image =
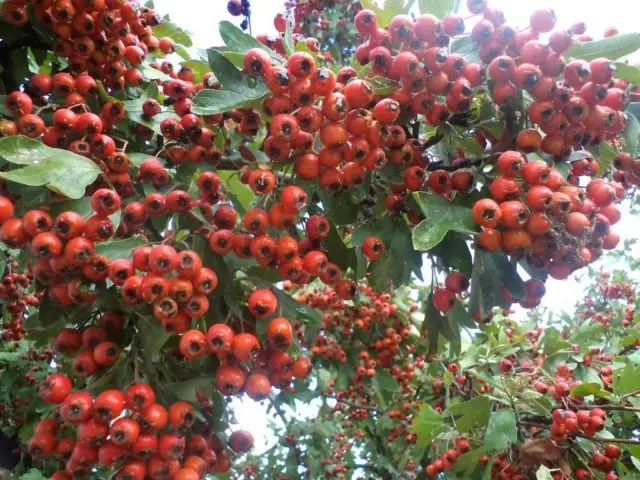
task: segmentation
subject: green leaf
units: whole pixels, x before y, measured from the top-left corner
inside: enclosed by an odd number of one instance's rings
[[[574,388],[570,391],[571,396],[581,397],[585,397],[591,395],[596,395],[602,388],[600,384],[596,383],[583,383],[578,386]]]
[[[51,148],[38,141],[18,135],[0,138],[0,158],[12,164],[26,165],[25,167],[4,172],[0,172],[0,177],[10,181],[29,186],[44,186],[69,198],[77,199],[84,195],[86,187],[94,181],[102,171],[94,162],[87,158],[66,150]]]
[[[359,248],[366,238],[372,236],[378,236],[385,244],[385,252],[383,258],[370,263],[369,269],[371,286],[378,290],[387,288],[389,280],[396,285],[405,284],[410,281],[412,273],[419,272],[422,260],[420,255],[413,247],[411,239],[411,233],[408,228],[406,221],[400,216],[393,216],[367,223],[354,231],[352,239],[354,245]]]
[[[508,445],[517,442],[517,427],[515,414],[511,407],[494,411],[491,415],[484,438],[484,444],[488,450],[504,450]]]
[[[246,33],[229,21],[224,20],[219,23],[219,29],[220,35],[224,42],[228,50],[244,54],[249,50],[253,48],[259,48],[268,52],[272,59],[274,59],[279,63],[283,63],[284,61],[283,57],[268,47],[257,40],[252,36]]]
[[[480,395],[470,400],[453,404],[448,407],[443,414],[448,415],[454,415],[456,430],[461,433],[471,432],[475,428],[484,428],[488,423],[491,413],[490,409],[492,404],[491,400],[486,395]]]
[[[227,58],[217,50],[208,49],[211,68],[214,73],[223,86],[222,90],[204,89],[197,93],[194,98],[193,113],[201,115],[210,115],[227,112],[236,108],[247,107],[267,96],[270,92],[266,85],[260,80],[251,78],[238,70]],[[249,82],[253,83],[252,87]]]
[[[291,26],[291,21],[287,20],[286,23],[286,27],[284,36],[283,41],[283,46],[288,57],[295,51],[294,41],[293,40]]]
[[[625,151],[629,153],[634,157],[638,151],[638,146],[640,138],[640,123],[634,114],[628,114],[628,122],[622,134],[625,142]]]
[[[400,387],[395,379],[391,374],[384,370],[378,370],[372,380],[372,382],[376,388],[386,391],[391,392],[396,392],[400,391]]]
[[[165,16],[159,25],[152,27],[153,34],[159,38],[168,37],[174,40],[175,42],[183,45],[189,47],[193,45],[190,34],[169,20],[169,16]]]
[[[171,80],[171,77],[158,69],[151,67],[148,63],[144,63],[137,67],[141,72],[146,80],[159,80],[163,82],[166,81]]]
[[[379,76],[375,76],[367,80],[377,95],[388,95],[400,88],[400,85],[396,82],[388,78]]]
[[[479,313],[481,318],[486,318],[493,308],[502,302],[502,291],[503,287],[513,298],[522,299],[525,295],[524,283],[517,272],[516,268],[503,253],[490,253],[476,248],[471,283],[470,311],[472,315]]]
[[[45,480],[48,478],[43,475],[41,471],[35,468],[31,468],[31,469],[22,475],[21,475],[20,479],[23,480]]]
[[[640,67],[627,64],[628,63],[616,62],[615,65],[616,70],[615,74],[616,78],[619,78],[635,84],[640,86]]]
[[[212,376],[207,376],[205,377],[201,377],[193,378],[180,382],[169,383],[169,384],[162,386],[164,390],[171,393],[181,400],[194,403],[198,401],[196,391],[200,391],[201,395],[203,394],[203,390],[211,389],[213,385],[213,380]]]
[[[103,255],[112,260],[123,258],[128,259],[133,255],[133,251],[138,247],[149,243],[141,237],[130,237],[125,239],[118,239],[106,241],[96,245],[96,253],[99,255]]]
[[[618,378],[618,383],[614,382],[614,392],[617,395],[624,395],[640,389],[640,366],[627,363],[624,368],[615,372],[615,373]]]
[[[202,79],[206,73],[210,72],[210,67],[208,63],[202,60],[193,59],[185,61],[181,65],[184,67],[191,69],[194,73],[196,82],[202,80]]]
[[[162,327],[160,321],[154,318],[144,316],[138,316],[135,322],[139,335],[140,343],[142,347],[142,352],[147,366],[152,366],[156,361],[158,355],[162,348],[170,337]]]
[[[585,42],[577,42],[567,51],[565,55],[572,58],[583,59],[589,61],[600,57],[604,57],[612,60],[616,60],[634,52],[640,48],[640,33],[628,33],[626,34],[621,34],[595,41]]]
[[[438,245],[431,249],[431,253],[438,258],[439,258],[445,268],[459,271],[470,277],[472,272],[472,258],[467,241],[467,236],[457,232],[450,231]]]
[[[448,426],[444,422],[443,417],[434,410],[429,404],[425,403],[422,406],[419,412],[414,419],[411,429],[418,437],[417,444],[421,446],[431,446],[432,441],[435,436],[447,430]]]
[[[421,14],[432,14],[443,20],[451,10],[453,5],[453,0],[418,0],[418,4],[419,10]]]
[[[553,476],[550,469],[547,467],[543,465],[541,465],[536,472],[536,480],[553,480]]]
[[[421,192],[417,192],[413,195],[426,218],[416,226],[413,232],[412,238],[414,247],[418,250],[425,251],[429,250],[438,245],[449,231],[454,231],[464,233],[476,233],[479,227],[472,221],[471,209],[456,204],[438,195]]]
[[[240,182],[238,172],[231,170],[221,170],[217,172],[220,177],[225,188],[225,192],[232,201],[234,205],[242,214],[252,207],[252,202],[255,196],[248,186]]]
[[[614,160],[617,152],[614,146],[607,142],[603,142],[599,145],[597,153],[596,160],[599,166],[597,176],[600,177],[606,172],[610,170]]]
[[[544,335],[542,339],[541,345],[545,354],[548,356],[560,351],[570,348],[571,345],[572,344],[562,338],[559,331],[554,328],[548,328],[544,331]]]
[[[429,356],[437,353],[440,346],[440,335],[451,342],[450,348],[452,356],[457,356],[460,352],[461,347],[460,330],[456,317],[452,315],[443,315],[433,304],[433,295],[430,291],[424,305],[425,311],[424,322],[422,326],[422,336],[427,336],[428,352]]]
[[[128,100],[124,102],[126,118],[131,121],[143,125],[158,134],[163,135],[160,127],[162,121],[168,118],[172,118],[180,120],[180,117],[171,111],[167,111],[161,112],[156,115],[149,117],[143,114],[143,104],[146,99],[138,99],[134,100]],[[145,158],[149,158],[148,154]]]

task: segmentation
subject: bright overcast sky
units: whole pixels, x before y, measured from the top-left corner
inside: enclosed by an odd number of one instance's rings
[[[503,9],[510,24],[520,28],[528,26],[528,19],[532,10],[538,8],[553,8],[557,14],[559,28],[568,28],[572,23],[582,21],[587,24],[587,33],[596,39],[600,38],[606,29],[614,26],[621,32],[629,32],[640,31],[640,0],[490,0],[490,7]],[[175,23],[192,33],[194,47],[203,48],[222,45],[217,26],[221,20],[230,20],[239,25],[241,19],[228,14],[226,8],[227,0],[154,0],[156,10],[162,14],[169,14]],[[256,450],[260,451],[275,440],[269,433],[265,420],[264,410],[257,407],[253,401],[248,400],[240,402],[234,401],[236,416],[240,424],[238,428],[251,430],[256,438]],[[575,277],[572,281],[559,281],[549,280],[547,284],[547,293],[543,304],[555,310],[572,310],[573,306],[582,297],[583,287]],[[274,34],[273,17],[284,9],[284,0],[251,0],[253,33]],[[638,238],[637,220],[626,215],[620,223],[613,228],[623,239]],[[640,255],[640,245],[636,245],[634,252]],[[379,5],[384,4],[383,0],[378,0]]]

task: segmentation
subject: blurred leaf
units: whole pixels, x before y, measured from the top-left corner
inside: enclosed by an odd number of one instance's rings
[[[135,249],[140,246],[147,244],[148,242],[141,237],[130,237],[125,239],[115,239],[100,243],[96,245],[96,253],[99,255],[103,255],[112,260],[123,258],[131,258]]]
[[[158,69],[151,67],[148,63],[144,63],[137,67],[141,71],[143,75],[146,80],[159,80],[163,82],[171,79],[171,77]]]
[[[506,408],[494,411],[491,415],[484,438],[484,444],[487,449],[492,450],[502,450],[511,444],[517,442],[517,425],[514,411],[510,408]]]
[[[544,465],[541,465],[536,472],[536,480],[553,480],[554,478],[549,468]]]
[[[589,61],[597,58],[604,57],[612,60],[616,60],[634,52],[640,48],[640,33],[628,33],[621,34],[595,41],[583,42],[575,42],[571,48],[566,52],[565,57],[572,58],[583,59]]]
[[[253,48],[259,48],[268,52],[272,59],[274,59],[279,63],[283,63],[284,61],[283,57],[262,43],[257,40],[252,36],[246,33],[229,21],[224,20],[220,22],[219,27],[220,35],[224,42],[228,50],[244,54],[249,50]]]
[[[378,369],[376,373],[372,380],[372,382],[376,388],[390,392],[396,392],[400,391],[400,387],[395,379],[390,373],[385,370]]]
[[[444,19],[451,10],[453,5],[453,0],[418,0],[419,10],[421,14],[432,14],[440,19]]]
[[[616,371],[615,374],[618,378],[617,384],[614,382],[614,393],[617,395],[624,395],[640,389],[640,366],[627,363],[624,368]]]
[[[183,45],[189,47],[193,45],[190,34],[169,20],[169,16],[165,16],[159,25],[152,27],[153,34],[159,38],[168,37],[174,40],[175,42]]]
[[[195,82],[201,81],[206,73],[210,72],[210,67],[208,63],[202,60],[194,59],[192,60],[188,60],[180,64],[184,67],[190,68],[194,72],[195,76]]]
[[[222,90],[204,89],[195,94],[192,112],[199,115],[212,115],[229,111],[238,108],[247,107],[262,99],[271,92],[261,80],[251,78],[238,70],[234,65],[217,50],[208,49],[211,69],[223,86]],[[253,82],[253,87],[248,83]]]
[[[616,70],[615,77],[622,79],[628,82],[631,82],[637,85],[640,85],[640,67],[620,62],[616,62],[615,65]]]
[[[286,27],[283,40],[283,46],[288,57],[295,51],[295,47],[292,35],[291,25],[291,21],[287,20],[286,23]]]
[[[414,248],[418,250],[425,251],[429,250],[438,245],[449,231],[455,231],[463,233],[475,233],[479,230],[477,225],[473,221],[470,208],[457,205],[439,195],[421,192],[415,192],[414,196],[422,212],[426,218],[416,226],[412,236]]]
[[[486,318],[493,308],[502,302],[502,291],[503,287],[513,298],[523,299],[525,295],[524,283],[517,272],[516,266],[510,263],[506,255],[502,253],[490,253],[477,248],[474,253],[474,263],[471,282],[471,294],[469,308],[471,315],[479,314],[482,319]]]
[[[470,400],[461,402],[450,405],[443,413],[445,415],[452,415],[457,418],[454,420],[457,432],[466,433],[475,428],[484,428],[489,420],[491,413],[491,409],[492,401],[486,395],[480,395]]]
[[[622,133],[624,140],[625,146],[624,150],[629,153],[630,153],[634,158],[638,151],[638,145],[640,138],[640,123],[634,114],[628,114],[628,122],[625,128]]]
[[[9,163],[25,165],[25,167],[4,172],[0,172],[0,177],[10,181],[29,186],[44,186],[69,198],[79,198],[84,195],[86,187],[94,181],[102,171],[93,161],[87,158],[66,150],[51,148],[38,141],[19,135],[0,138],[0,157]]]
[[[367,80],[377,95],[388,95],[401,87],[397,82],[387,78],[379,76],[375,76]]]
[[[441,433],[449,429],[444,422],[443,417],[434,410],[430,405],[425,403],[421,407],[419,412],[414,419],[412,424],[411,431],[418,435],[417,444],[423,446],[430,446],[434,437],[440,433]]]
[[[440,243],[430,250],[433,255],[440,260],[445,268],[461,272],[470,277],[472,272],[472,258],[467,241],[467,236],[453,231],[449,231]]]
[[[170,383],[163,386],[163,389],[171,393],[181,400],[194,403],[199,402],[195,391],[199,391],[201,395],[209,392],[213,393],[213,384],[214,380],[211,375],[204,377],[198,377],[179,382]]]
[[[170,337],[163,328],[159,320],[145,316],[137,316],[135,322],[138,332],[143,356],[148,367],[156,363],[157,357],[162,348]]]
[[[41,472],[41,471],[35,468],[32,468],[20,477],[21,480],[46,480],[47,478]]]

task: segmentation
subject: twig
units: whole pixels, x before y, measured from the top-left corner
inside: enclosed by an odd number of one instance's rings
[[[585,405],[584,408],[591,409],[599,408],[599,409],[607,411],[607,410],[618,411],[640,412],[640,407],[630,407],[619,405]]]
[[[336,399],[337,403],[342,403],[351,407],[360,409],[364,409],[377,412],[380,413],[385,413],[385,410],[381,410],[376,407],[365,405],[355,403],[345,400],[340,400]],[[333,398],[335,397],[331,397],[329,398]]]
[[[583,436],[579,435],[578,437],[597,442],[606,443],[632,444],[636,445],[640,445],[640,439],[633,439],[611,438],[596,438]]]
[[[270,402],[277,414],[281,419],[283,423],[283,425],[286,429],[288,422],[282,410],[278,404],[277,406],[277,404],[273,398],[269,397],[268,397]]]

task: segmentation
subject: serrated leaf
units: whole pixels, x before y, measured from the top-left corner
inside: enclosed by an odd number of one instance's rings
[[[620,62],[616,62],[615,65],[616,70],[615,77],[631,82],[637,85],[640,85],[640,67]]]
[[[491,312],[492,308],[500,304],[502,300],[502,289],[504,288],[513,298],[522,299],[525,295],[524,283],[517,272],[516,266],[511,263],[503,253],[490,253],[476,248],[471,283],[471,294],[469,308],[472,315],[478,314],[484,319]]]
[[[96,253],[99,255],[103,255],[112,260],[123,258],[131,258],[135,249],[140,246],[144,245],[149,242],[139,236],[137,237],[132,237],[124,239],[119,239],[111,240],[97,244],[96,247]]]
[[[517,442],[517,427],[515,413],[511,408],[506,408],[494,411],[491,415],[484,438],[484,444],[488,450],[502,450],[511,444]]]
[[[153,34],[159,38],[168,37],[174,40],[175,42],[183,45],[189,47],[193,45],[190,34],[169,20],[169,16],[165,16],[159,25],[152,27]]]
[[[170,337],[163,328],[159,320],[154,318],[138,316],[135,321],[136,326],[139,334],[139,338],[142,349],[142,354],[148,367],[152,366],[156,361],[158,355],[162,348]]]
[[[9,181],[29,186],[44,186],[69,198],[76,199],[84,195],[86,187],[92,183],[102,173],[100,169],[94,162],[87,158],[66,150],[51,148],[38,141],[19,135],[5,137],[0,139],[0,158],[12,164],[25,165],[21,168],[0,172],[0,177]]]
[[[471,432],[475,428],[484,428],[488,423],[491,413],[490,411],[492,402],[486,395],[480,395],[470,400],[453,404],[448,407],[443,414],[447,415],[451,415],[455,417],[455,422],[456,430],[461,433]]]
[[[400,388],[396,380],[391,374],[384,370],[378,370],[372,380],[375,387],[385,391],[392,392],[399,392]]]
[[[430,446],[434,437],[440,433],[441,433],[449,429],[448,428],[444,421],[443,417],[434,410],[430,405],[425,403],[421,407],[419,412],[414,419],[410,430],[418,436],[417,444],[421,446]]]
[[[238,70],[223,54],[214,49],[208,49],[209,58],[212,71],[223,86],[221,90],[203,89],[194,96],[193,113],[201,115],[212,115],[229,111],[238,108],[247,107],[267,96],[270,92],[266,85],[260,80],[251,78]]]
[[[171,393],[181,400],[189,402],[197,402],[198,400],[196,393],[198,390],[202,396],[205,390],[208,394],[210,389],[213,394],[213,380],[212,376],[202,377],[192,378],[184,381],[171,383],[164,385],[163,389]]]
[[[283,40],[283,46],[288,57],[295,51],[294,41],[293,41],[291,25],[291,21],[287,20],[286,23],[286,27]]]
[[[416,226],[413,232],[412,237],[414,247],[418,250],[425,251],[429,250],[438,245],[449,231],[454,231],[464,233],[475,233],[479,231],[478,226],[472,221],[471,209],[456,204],[438,195],[421,192],[417,192],[413,195],[426,218]]]
[[[547,467],[543,465],[541,465],[536,472],[536,480],[553,480],[553,476],[550,469]]]
[[[376,76],[371,78],[367,79],[367,81],[375,91],[376,95],[388,95],[400,88],[400,85],[396,82],[388,78],[379,76]]]
[[[625,128],[622,133],[624,140],[625,146],[624,150],[630,154],[631,154],[634,158],[638,151],[638,146],[640,138],[640,123],[634,114],[628,114],[628,122]]]
[[[244,32],[231,22],[224,20],[219,23],[219,29],[220,35],[224,42],[228,50],[244,54],[249,50],[253,48],[259,48],[268,52],[271,57],[280,63],[284,61],[283,57],[262,43],[257,40],[252,36]]]
[[[640,389],[640,366],[627,363],[624,368],[616,371],[615,374],[618,379],[617,383],[614,383],[614,393],[617,395],[625,395]]]
[[[640,48],[640,33],[628,33],[621,34],[595,41],[585,42],[575,42],[565,55],[571,58],[583,59],[589,61],[597,58],[604,57],[612,60],[616,60],[634,52]]]
[[[418,0],[418,4],[419,10],[421,14],[432,14],[440,19],[444,19],[451,10],[453,5],[453,0]]]

